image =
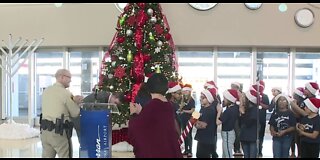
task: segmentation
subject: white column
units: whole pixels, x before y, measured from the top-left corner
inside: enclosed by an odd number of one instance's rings
[[[251,59],[251,77],[250,75],[251,79],[251,84],[255,84],[257,77],[257,48],[253,47],[255,48],[252,48]]]
[[[295,48],[291,48],[290,51],[289,56],[288,54],[289,60],[289,69],[288,73],[289,71],[288,84],[289,84],[288,87],[289,87],[288,90],[289,95],[292,95],[290,94],[294,91],[295,87],[294,81],[295,79],[295,61],[296,53],[295,55],[296,51]]]
[[[35,112],[36,107],[35,105],[35,101],[36,97],[35,92],[35,54],[33,53],[28,53],[32,55],[30,57],[29,55],[28,62],[28,70],[29,75],[28,84],[28,123],[30,127],[33,127],[35,123],[34,124]]]

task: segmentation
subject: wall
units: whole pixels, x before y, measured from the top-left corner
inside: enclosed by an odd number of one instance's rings
[[[220,3],[212,9],[204,12],[200,11],[194,9],[186,3],[162,3],[163,12],[167,17],[174,41],[177,46],[261,46],[284,47],[320,47],[320,21],[318,16],[320,15],[320,9],[312,7],[305,3],[287,3],[288,7],[287,12],[283,13],[278,10],[278,3],[264,3],[259,10],[250,10],[245,7],[243,3]],[[0,39],[7,41],[8,34],[12,33],[14,40],[20,36],[25,39],[35,39],[46,38],[42,46],[105,46],[109,45],[116,31],[115,29],[118,17],[120,13],[116,8],[113,3],[68,3],[59,8],[54,7],[52,4],[16,5],[8,5],[0,6],[0,18],[2,21],[0,27]],[[310,28],[301,28],[296,25],[294,21],[294,13],[299,9],[306,7],[312,9],[315,14],[315,22]]]

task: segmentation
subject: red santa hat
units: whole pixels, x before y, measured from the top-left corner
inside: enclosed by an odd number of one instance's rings
[[[238,82],[232,82],[231,85],[234,85],[238,87],[239,89],[241,86],[242,85]]]
[[[240,104],[238,91],[235,89],[229,89],[223,92],[224,99],[225,98],[232,102],[232,103],[236,103],[238,105]]]
[[[272,90],[278,90],[281,94],[282,92],[282,88],[280,87],[273,87]]]
[[[299,87],[295,89],[294,92],[296,94],[301,97],[304,97],[304,88],[303,87]]]
[[[256,84],[252,85],[250,88],[250,90],[253,90],[258,91],[258,85],[259,85],[259,92],[262,93],[263,93],[264,89],[264,86],[263,85]]]
[[[319,90],[319,87],[317,83],[313,82],[309,82],[305,84],[306,89],[307,89],[314,95],[316,95],[317,90]]]
[[[167,93],[173,93],[177,91],[181,90],[181,87],[179,83],[177,82],[169,82],[168,85],[168,89]]]
[[[191,93],[192,89],[192,85],[190,84],[185,84],[182,89],[182,91],[190,91]]]
[[[214,88],[209,88],[211,89],[206,89],[201,92],[201,93],[205,95],[209,103],[215,102],[214,101],[214,97],[216,96],[217,90]]]
[[[206,88],[211,89],[209,88],[214,88],[218,89],[218,88],[215,83],[214,81],[209,81],[205,83],[204,86]]]
[[[255,104],[257,104],[257,102],[258,92],[254,90],[250,89],[249,91],[245,92],[245,94],[249,101],[250,101]],[[261,100],[261,95],[260,97],[260,102]]]
[[[315,113],[319,113],[318,112],[320,105],[320,100],[316,98],[309,98],[305,100],[304,101],[305,105],[313,112]]]

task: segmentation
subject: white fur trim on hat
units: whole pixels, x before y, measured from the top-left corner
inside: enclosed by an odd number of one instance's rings
[[[251,94],[250,90],[246,92],[245,93],[245,94],[248,99],[249,100],[255,104],[257,104],[257,97],[256,97],[252,95]]]
[[[209,103],[212,103],[214,100],[214,98],[210,92],[211,91],[205,90],[204,90],[200,93],[203,93],[206,97]]]
[[[192,88],[188,87],[184,87],[183,89],[182,87],[182,91],[192,91]]]
[[[313,95],[315,95],[317,91],[315,88],[314,89],[310,83],[306,83],[305,86]]]
[[[294,92],[296,94],[300,96],[300,97],[304,97],[304,93],[301,91],[297,89],[295,89]]]
[[[179,85],[174,86],[173,88],[169,88],[167,92],[168,93],[173,93],[179,90],[181,90],[181,86]]]
[[[318,112],[319,109],[311,102],[309,98],[305,100],[304,101],[305,105],[313,112],[315,113],[319,113]]]
[[[237,103],[236,102],[237,99],[235,97],[234,98],[232,94],[229,94],[231,93],[227,90],[223,92],[223,96],[227,99],[233,103]]]

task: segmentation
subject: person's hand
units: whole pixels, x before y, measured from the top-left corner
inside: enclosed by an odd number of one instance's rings
[[[280,137],[281,137],[286,133],[282,130],[278,132],[277,131],[277,136]]]
[[[129,107],[130,111],[130,115],[135,114],[135,113],[138,114],[141,112],[142,108],[143,107],[139,104],[130,102],[130,109]]]
[[[216,121],[216,125],[218,125],[222,124],[222,123],[218,118]]]
[[[83,96],[79,95],[75,95],[77,96],[73,96],[73,101],[77,104],[78,104],[82,103],[83,99]]]
[[[296,131],[297,131],[300,136],[301,134],[304,130],[304,125],[303,125],[299,123],[297,123],[296,126]]]

